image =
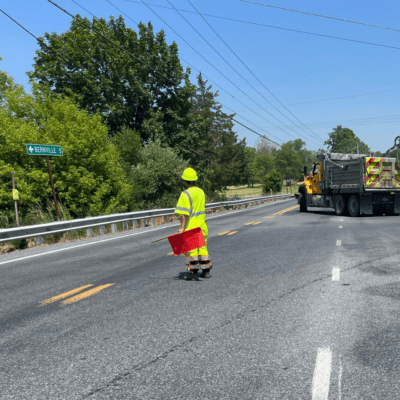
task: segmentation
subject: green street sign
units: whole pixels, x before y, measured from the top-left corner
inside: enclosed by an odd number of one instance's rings
[[[53,145],[31,144],[26,144],[27,154],[30,155],[51,156],[63,156],[63,154],[62,147],[57,145]]]

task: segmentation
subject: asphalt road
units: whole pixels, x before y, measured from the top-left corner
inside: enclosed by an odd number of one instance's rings
[[[0,257],[0,399],[313,399],[400,399],[400,274],[399,217],[336,217],[332,211],[320,209],[307,213],[299,213],[295,199],[277,203],[208,217],[210,254],[214,265],[211,279],[183,280],[185,273],[184,257],[169,256],[171,249],[166,241],[150,244],[152,240],[176,232],[177,224],[132,231],[66,244],[33,249]]]

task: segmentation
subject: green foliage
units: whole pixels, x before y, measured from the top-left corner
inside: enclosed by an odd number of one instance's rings
[[[265,176],[265,175],[269,173],[274,166],[274,160],[272,155],[267,153],[258,153],[255,157],[253,162],[254,174],[255,179],[258,183],[262,183]]]
[[[303,177],[303,169],[304,165],[310,166],[313,162],[317,160],[313,152],[306,149],[305,144],[300,138],[295,140],[284,143],[279,150],[273,150],[272,153],[274,160],[274,164],[280,172],[284,179],[288,179],[301,180]]]
[[[111,135],[121,132],[124,127],[139,133],[143,142],[157,139],[181,152],[187,142],[188,115],[191,107],[190,97],[195,91],[189,80],[189,70],[184,72],[180,62],[176,42],[167,45],[164,30],[154,34],[152,25],[140,23],[137,32],[127,27],[122,17],[115,18],[111,16],[109,20],[95,18],[91,21],[78,15],[76,20],[72,20],[70,29],[63,34],[45,33],[40,50],[36,51],[34,70],[29,75],[31,80],[47,87],[57,93],[62,93],[76,98],[81,108],[86,110],[91,114],[100,114],[107,126]],[[133,57],[109,42],[101,38],[82,23],[94,28],[131,53]],[[179,87],[184,81],[184,88]]]
[[[112,141],[120,155],[120,161],[123,166],[126,172],[129,173],[132,166],[137,164],[139,161],[139,153],[142,148],[141,140],[139,134],[135,131],[125,127],[123,127],[121,131],[116,133],[113,137]]]
[[[249,187],[254,186],[254,182],[257,178],[256,176],[256,172],[257,172],[255,168],[254,163],[256,157],[256,153],[254,148],[252,147],[246,147],[245,150],[245,167],[244,169],[242,178],[243,178],[241,183],[247,183]]]
[[[275,169],[265,176],[263,184],[263,193],[268,193],[272,190],[273,193],[277,193],[281,191],[283,179],[281,174],[279,170]]]
[[[139,164],[132,168],[132,179],[135,201],[145,208],[168,207],[174,207],[178,200],[180,193],[183,188],[183,182],[181,178],[184,169],[189,165],[179,157],[173,149],[163,146],[160,141],[150,142],[150,143],[139,152]]]
[[[193,138],[192,145],[187,148],[187,153],[185,158],[189,160],[190,165],[199,171],[206,177],[206,184],[204,189],[208,195],[214,194],[229,185],[236,184],[242,182],[246,166],[246,144],[245,140],[239,141],[236,134],[233,130],[232,115],[225,114],[222,110],[222,106],[216,99],[219,93],[211,91],[211,86],[207,86],[207,81],[204,81],[201,74],[198,74],[198,83],[197,94],[193,102],[191,113],[191,120],[190,131],[194,133]]]
[[[58,197],[70,211],[73,216],[85,215],[88,211],[93,215],[128,210],[130,187],[126,182],[123,170],[119,164],[119,153],[108,137],[107,128],[102,124],[99,116],[89,116],[86,111],[80,111],[71,99],[40,91],[34,86],[32,95],[26,95],[20,86],[3,91],[6,101],[0,108],[0,130],[4,139],[0,146],[0,209],[5,210],[13,208],[11,189],[11,171],[14,171],[16,185],[20,195],[19,207],[22,215],[26,214],[36,203],[43,202],[52,204],[52,195],[45,156],[27,156],[25,143],[56,144],[62,146],[64,155],[60,157],[51,157],[51,164],[55,188]]]
[[[347,128],[343,128],[339,125],[335,128],[333,128],[333,132],[329,133],[329,139],[323,144],[328,145],[328,151],[335,153],[350,153],[357,154],[357,150],[361,154],[369,154],[370,151],[367,145],[358,138],[351,129]]]

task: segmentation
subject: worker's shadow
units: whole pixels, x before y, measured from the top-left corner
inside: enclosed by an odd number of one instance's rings
[[[198,275],[193,275],[187,271],[185,272],[181,272],[177,275],[179,276],[174,277],[174,280],[178,280],[193,281],[198,281],[198,282],[202,281],[199,277]]]

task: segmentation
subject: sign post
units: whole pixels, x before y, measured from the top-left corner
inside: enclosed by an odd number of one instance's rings
[[[57,200],[51,170],[49,156],[62,156],[63,154],[62,147],[57,145],[53,145],[31,144],[26,144],[27,154],[30,155],[37,155],[46,156],[46,158],[48,169],[51,186],[55,205],[56,213],[58,221],[61,220],[59,212]]]
[[[13,198],[15,203],[15,207],[16,219],[17,226],[19,226],[18,208],[17,202],[18,200],[18,191],[16,190],[14,178],[14,173],[12,170],[11,174],[12,182],[13,194]]]

